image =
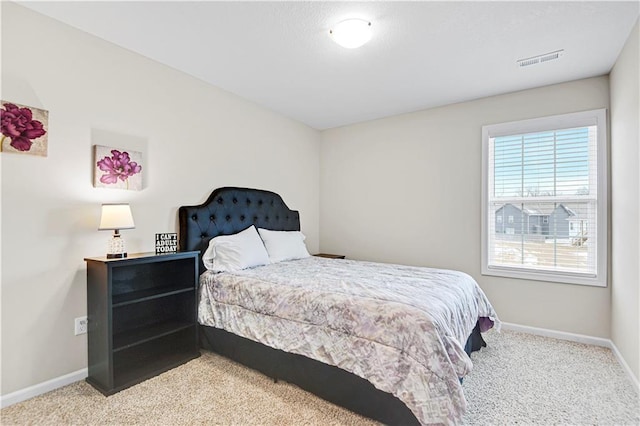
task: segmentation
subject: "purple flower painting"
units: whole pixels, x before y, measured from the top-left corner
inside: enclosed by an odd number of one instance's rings
[[[104,146],[95,145],[95,164],[94,187],[100,187],[121,189],[138,190],[142,189],[142,168],[141,161],[142,157],[141,153],[129,150],[127,151]]]
[[[47,156],[48,142],[47,130],[48,124],[48,111],[4,101],[0,101],[1,105],[0,110],[0,145],[3,152],[10,152],[43,156]]]

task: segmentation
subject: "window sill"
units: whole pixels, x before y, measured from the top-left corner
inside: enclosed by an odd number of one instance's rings
[[[482,275],[541,281],[559,283],[565,284],[582,285],[598,287],[607,287],[606,279],[597,276],[582,274],[565,273],[559,272],[537,271],[533,271],[529,269],[522,269],[509,267],[487,266],[483,266],[482,271]]]

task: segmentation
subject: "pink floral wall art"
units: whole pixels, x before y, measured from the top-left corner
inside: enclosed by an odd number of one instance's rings
[[[18,104],[2,100],[0,100],[0,144],[2,152],[8,152],[41,156],[47,156],[48,144],[48,111]]]
[[[134,190],[142,190],[142,174],[143,170],[142,161],[142,154],[135,151],[120,149],[98,145],[94,145],[94,187]]]

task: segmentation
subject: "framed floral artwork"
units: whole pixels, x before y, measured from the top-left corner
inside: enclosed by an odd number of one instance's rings
[[[142,153],[134,151],[121,149],[98,145],[94,145],[94,187],[133,190],[142,190],[142,174],[143,170],[142,159]]]
[[[48,111],[18,104],[2,100],[0,100],[0,145],[2,152],[9,152],[23,154],[42,156],[47,156],[48,146]]]

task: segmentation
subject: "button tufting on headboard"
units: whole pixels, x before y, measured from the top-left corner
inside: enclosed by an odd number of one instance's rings
[[[215,190],[203,204],[194,206],[183,206],[179,208],[179,240],[180,250],[199,250],[202,254],[208,246],[209,240],[215,236],[233,234],[243,230],[253,224],[257,227],[275,230],[300,230],[299,212],[290,210],[280,196],[273,192],[256,189],[232,187],[223,187]],[[218,222],[217,218],[226,218]]]

